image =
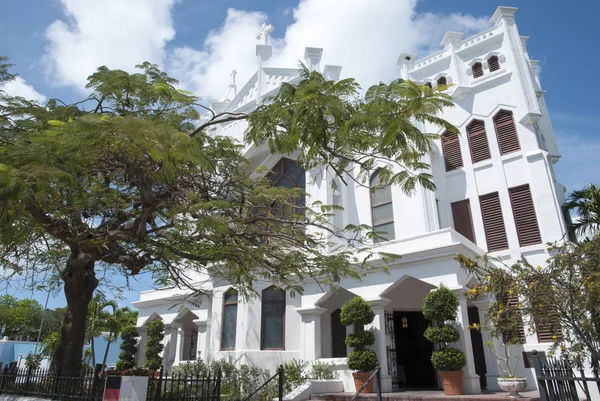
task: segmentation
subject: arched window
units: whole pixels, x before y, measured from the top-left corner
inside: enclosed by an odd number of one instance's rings
[[[502,110],[494,116],[493,121],[499,146],[500,154],[502,155],[520,150],[520,146],[512,111]]]
[[[442,144],[442,148],[446,171],[451,171],[461,167],[463,167],[463,163],[458,135],[457,133],[451,133],[446,131],[441,137]]]
[[[342,325],[340,315],[342,310],[338,309],[331,314],[331,330],[332,352],[332,357],[337,358],[347,357],[347,348],[345,343],[346,333],[346,327]]]
[[[388,184],[384,185],[381,184],[380,173],[381,170],[377,170],[372,176],[370,182],[373,229],[378,232],[380,236],[384,238],[376,240],[376,242],[381,242],[387,240],[391,240],[395,238],[395,234],[391,185]]]
[[[286,158],[282,158],[273,167],[267,177],[273,184],[273,186],[277,186],[289,188],[299,188],[305,191],[305,170],[298,165],[296,161]],[[294,198],[293,202],[294,206],[294,214],[302,214],[305,206],[305,196],[301,195]]]
[[[237,320],[238,298],[238,291],[231,289],[224,293],[223,304],[222,331],[221,348],[223,350],[234,350],[236,342]]]
[[[478,63],[473,64],[472,69],[473,77],[476,78],[483,76],[483,68],[481,63],[480,62],[476,62]]]
[[[466,128],[470,150],[473,164],[483,160],[489,159],[491,156],[484,122],[480,120],[473,120]]]
[[[442,76],[443,77],[440,77],[437,81],[438,88],[440,86],[447,85],[447,78]]]
[[[425,86],[428,86],[431,90],[432,86],[431,82],[427,82],[426,81]]]
[[[490,72],[492,72],[500,69],[500,65],[498,56],[494,55],[490,57],[487,59],[489,67]]]
[[[272,286],[262,291],[261,326],[261,350],[281,350],[285,349],[285,319],[286,293],[282,290]]]

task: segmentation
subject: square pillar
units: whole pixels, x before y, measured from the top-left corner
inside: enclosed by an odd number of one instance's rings
[[[321,315],[327,310],[314,304],[313,306],[296,308],[296,311],[300,314],[302,319],[301,326],[301,358],[305,361],[315,361],[321,357]]]
[[[387,358],[386,336],[385,329],[385,308],[391,301],[384,298],[379,298],[377,299],[367,299],[367,301],[373,308],[375,315],[373,323],[365,328],[373,331],[375,338],[375,342],[372,349],[376,352],[379,363],[381,375],[381,392],[392,392],[392,379],[388,369]]]
[[[458,328],[461,334],[458,346],[465,354],[467,362],[466,366],[463,368],[464,374],[464,390],[466,394],[480,394],[481,392],[479,377],[476,373],[475,368],[473,349],[471,341],[471,335],[469,327],[468,311],[467,306],[467,300],[464,294],[466,289],[461,288],[454,290],[459,302],[459,307],[457,317]]]
[[[178,341],[177,333],[180,325],[175,323],[165,325],[165,335],[163,355],[163,365],[166,369],[170,370],[171,367],[176,359],[176,349]]]
[[[494,391],[503,391],[498,387],[497,378],[501,376],[496,359],[493,354],[491,349],[485,344],[489,341],[494,342],[494,351],[498,354],[502,354],[503,350],[502,349],[503,346],[500,340],[492,337],[488,330],[482,329],[481,332],[484,345],[484,352],[486,367],[487,389]],[[486,315],[493,302],[491,299],[482,300],[473,302],[471,303],[478,308],[479,318],[482,325],[485,325],[486,319]]]
[[[147,340],[146,327],[144,326],[137,327],[139,335],[139,340],[138,340],[136,356],[135,361],[137,367],[142,367],[145,362],[145,349]]]

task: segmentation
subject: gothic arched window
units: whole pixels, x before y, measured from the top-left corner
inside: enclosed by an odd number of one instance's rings
[[[378,232],[381,237],[386,238],[376,240],[376,242],[381,242],[387,240],[391,240],[395,238],[395,234],[391,185],[387,184],[381,185],[380,170],[377,170],[371,177],[370,183],[371,193],[371,203],[372,213],[373,229]]]
[[[266,177],[276,186],[290,188],[297,188],[305,190],[305,170],[297,164],[298,163],[294,160],[286,158],[282,158],[272,167],[271,171]],[[294,212],[296,214],[302,214],[305,206],[305,195],[300,195],[293,198]]]
[[[286,292],[274,286],[270,286],[262,291],[261,326],[261,350],[281,350],[285,349],[285,320]]]
[[[238,298],[238,291],[231,289],[224,293],[223,303],[223,307],[221,349],[224,350],[234,350],[236,344],[237,320]]]

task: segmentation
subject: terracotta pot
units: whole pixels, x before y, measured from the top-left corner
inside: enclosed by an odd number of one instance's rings
[[[524,398],[518,393],[526,390],[527,384],[526,378],[520,377],[499,377],[497,380],[499,386],[503,391],[510,392],[506,398]]]
[[[442,380],[443,387],[445,395],[462,395],[464,390],[464,373],[461,369],[457,371],[440,371],[440,375]]]
[[[355,385],[356,391],[358,391],[368,379],[372,373],[373,372],[353,372],[353,374]],[[372,379],[363,390],[360,394],[370,393],[374,392],[373,391],[373,385],[374,379]]]

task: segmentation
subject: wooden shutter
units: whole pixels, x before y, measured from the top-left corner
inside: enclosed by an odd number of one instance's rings
[[[498,192],[492,193],[480,196],[480,203],[484,228],[488,250],[490,252],[509,248],[508,244]]]
[[[475,242],[475,237],[469,200],[468,199],[456,202],[451,204],[455,230],[473,242]]]
[[[482,64],[478,62],[473,65],[472,68],[473,77],[476,78],[483,76],[483,71]]]
[[[537,338],[539,343],[552,342],[563,339],[562,332],[560,323],[557,318],[550,322],[535,322]],[[534,321],[536,320],[534,315]],[[556,336],[556,339],[552,338]]]
[[[535,211],[529,185],[526,184],[518,187],[509,188],[509,194],[520,246],[524,246],[538,244],[542,242]]]
[[[517,328],[513,331],[509,331],[502,333],[503,340],[504,344],[517,338],[519,344],[525,344],[525,332],[521,312],[514,307],[519,303],[518,296],[513,296],[505,295],[500,299],[506,306],[506,310],[512,311],[518,315],[516,316],[517,322]]]
[[[446,77],[441,77],[437,80],[437,84],[438,86],[447,85],[447,81]]]
[[[512,112],[504,110],[501,110],[493,119],[496,134],[501,155],[502,155],[520,150],[520,145]]]
[[[461,167],[463,167],[463,163],[458,135],[459,134],[446,132],[441,136],[443,153],[446,169],[446,171],[451,171]]]
[[[488,59],[488,63],[490,71],[491,72],[501,69],[500,68],[499,60],[497,56],[492,56]]]
[[[473,163],[474,163],[491,158],[484,121],[478,120],[473,120],[467,127],[467,134]]]

